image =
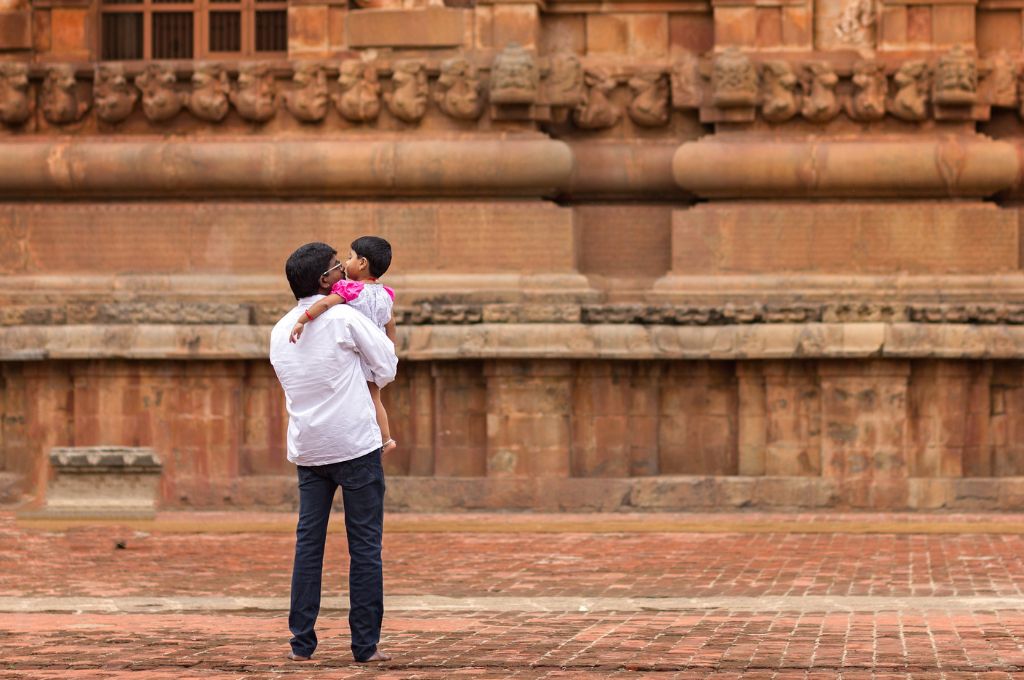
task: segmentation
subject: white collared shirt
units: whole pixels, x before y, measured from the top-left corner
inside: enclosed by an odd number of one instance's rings
[[[381,435],[361,363],[372,372],[376,385],[383,387],[394,380],[398,361],[393,344],[381,330],[359,312],[343,304],[334,306],[306,325],[297,343],[289,343],[289,335],[299,316],[324,295],[315,295],[300,300],[272,329],[270,343],[270,359],[285,393],[289,421],[287,435],[287,457],[290,462],[304,466],[319,466],[353,459],[381,448]]]

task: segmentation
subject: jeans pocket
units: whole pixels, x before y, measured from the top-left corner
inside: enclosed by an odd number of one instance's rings
[[[343,488],[351,490],[361,488],[378,481],[382,481],[383,477],[379,450],[344,463],[344,468],[341,475]]]

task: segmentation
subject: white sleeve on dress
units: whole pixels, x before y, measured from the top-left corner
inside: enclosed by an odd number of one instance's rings
[[[387,336],[368,319],[361,314],[357,313],[344,320],[347,327],[349,343],[343,343],[340,337],[339,344],[350,344],[361,357],[363,364],[373,374],[373,382],[379,387],[384,387],[395,379],[398,361],[394,345]]]

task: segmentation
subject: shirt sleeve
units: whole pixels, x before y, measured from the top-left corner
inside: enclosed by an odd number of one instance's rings
[[[380,387],[384,387],[395,379],[398,361],[394,345],[382,331],[361,315],[356,314],[346,322],[349,332],[349,338],[356,352],[360,354],[363,364],[369,369],[373,376],[373,382]]]

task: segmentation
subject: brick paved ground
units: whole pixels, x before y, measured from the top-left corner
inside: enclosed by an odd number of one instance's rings
[[[163,516],[156,524],[134,527],[103,525],[68,527],[18,524],[10,513],[0,515],[0,678],[479,678],[996,678],[1024,677],[1024,522],[1020,516],[939,516],[821,515],[807,518],[763,515],[610,516],[400,516],[391,518],[385,544],[387,610],[382,647],[396,654],[395,661],[375,670],[349,664],[343,592],[347,565],[343,533],[330,535],[325,578],[327,598],[315,663],[296,665],[281,659],[287,650],[286,608],[293,541],[289,516],[228,514]]]

